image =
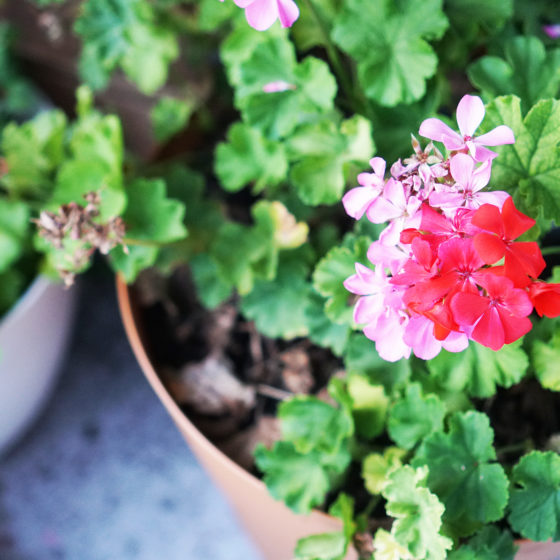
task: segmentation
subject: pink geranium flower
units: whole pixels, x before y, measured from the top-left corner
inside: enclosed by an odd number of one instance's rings
[[[442,142],[448,150],[455,151],[469,152],[478,163],[496,157],[496,153],[484,147],[487,146],[495,146],[514,143],[515,139],[512,130],[504,125],[500,125],[489,132],[477,137],[473,135],[485,116],[484,104],[478,96],[465,95],[458,104],[457,111],[457,118],[460,134],[453,130],[439,119],[429,118],[422,122],[419,133],[423,136],[436,141]]]
[[[234,0],[235,4],[245,10],[246,18],[250,26],[259,31],[263,31],[272,26],[274,22],[278,19],[283,27],[291,27],[299,16],[299,9],[293,0]]]
[[[456,183],[451,187],[442,189],[431,194],[429,200],[431,205],[445,210],[455,210],[461,207],[469,209],[477,209],[482,205],[488,203],[500,208],[502,207],[509,194],[503,191],[497,191],[479,192],[489,183],[491,171],[491,160],[488,160],[475,169],[475,162],[468,154],[460,153],[451,158],[450,164],[450,172]]]
[[[372,173],[360,173],[358,176],[358,182],[361,186],[353,188],[345,194],[342,200],[346,213],[354,219],[359,220],[368,211],[372,204],[382,192],[385,184],[384,176],[385,172],[386,164],[385,160],[379,157],[375,157],[370,160],[370,164],[374,172]]]

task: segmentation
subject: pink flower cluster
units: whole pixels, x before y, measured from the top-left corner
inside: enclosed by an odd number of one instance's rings
[[[523,336],[533,327],[528,317],[535,307],[539,315],[560,316],[560,284],[545,284],[537,279],[546,265],[539,248],[535,242],[516,242],[517,238],[534,225],[535,221],[517,210],[511,197],[503,191],[482,191],[489,181],[493,159],[498,155],[486,147],[514,143],[513,132],[506,126],[500,126],[481,136],[474,135],[486,112],[480,98],[466,95],[462,98],[457,109],[458,133],[437,119],[426,119],[418,132],[431,140],[424,150],[413,136],[414,156],[392,165],[389,178],[385,179],[385,161],[377,157],[370,161],[373,172],[358,175],[359,186],[346,193],[343,202],[346,212],[356,220],[365,215],[373,224],[389,223],[377,240],[369,247],[368,257],[374,269],[356,263],[356,272],[343,283],[349,292],[360,296],[354,308],[354,321],[363,326],[364,334],[375,342],[379,355],[387,361],[396,361],[413,353],[423,359],[432,359],[444,348],[455,353],[464,350],[471,339],[495,350]],[[450,155],[445,159],[432,141],[442,142]]]

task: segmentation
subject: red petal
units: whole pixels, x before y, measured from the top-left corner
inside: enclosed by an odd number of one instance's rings
[[[509,197],[505,202],[502,208],[502,215],[504,227],[505,238],[508,240],[513,240],[520,236],[536,224],[535,220],[520,212],[515,206],[511,197]]]
[[[503,347],[505,340],[504,328],[500,317],[495,307],[491,307],[486,313],[485,312],[473,330],[471,335],[472,339],[489,348],[496,351]]]
[[[536,242],[518,242],[508,245],[505,259],[506,275],[509,276],[509,269],[512,265],[521,267],[524,273],[536,279],[546,267],[546,264],[539,247]],[[514,256],[517,263],[508,258],[508,253]],[[508,260],[511,262],[508,268]]]
[[[540,317],[544,315],[551,318],[560,316],[560,284],[549,284],[542,282],[535,282],[530,286],[529,295],[534,306]]]
[[[453,317],[457,324],[470,326],[474,324],[488,309],[489,305],[489,299],[473,293],[459,292],[450,299],[450,306],[453,316]]]
[[[504,225],[502,216],[499,209],[495,206],[490,204],[484,204],[472,215],[472,224],[486,231],[494,233],[502,238],[504,234]],[[510,196],[507,200],[511,200]]]
[[[494,264],[503,258],[506,250],[506,245],[500,238],[495,235],[486,232],[482,232],[475,235],[473,239],[474,246],[476,251],[480,257],[486,264],[490,265]]]
[[[508,312],[505,308],[498,306],[497,310],[500,317],[504,333],[504,338],[506,345],[520,338],[532,329],[532,322],[526,317],[517,317]]]

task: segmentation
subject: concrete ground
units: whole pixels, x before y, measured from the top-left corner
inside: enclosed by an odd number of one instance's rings
[[[47,408],[26,436],[0,460],[0,560],[258,560],[258,556],[222,497],[199,466],[144,378],[128,345],[118,314],[113,281],[108,273],[97,270],[84,279],[72,342],[56,391]]]

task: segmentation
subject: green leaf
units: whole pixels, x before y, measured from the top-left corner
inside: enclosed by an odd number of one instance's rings
[[[435,394],[423,395],[420,384],[412,383],[407,388],[404,396],[393,404],[389,413],[388,430],[390,437],[401,447],[407,450],[411,449],[425,437],[433,432],[440,431],[443,426],[443,421],[446,411],[444,403]]]
[[[384,449],[383,454],[377,453],[372,453],[366,456],[362,464],[362,470],[361,474],[366,488],[370,493],[375,495],[380,494],[384,487],[388,481],[388,475],[394,470],[402,466],[402,460],[406,454],[406,451],[393,446],[389,446]]]
[[[103,219],[110,219],[122,212],[126,204],[126,199],[123,187],[122,169],[123,165],[123,143],[121,126],[118,119],[111,115],[103,116],[96,112],[87,110],[82,96],[80,103],[83,113],[73,125],[70,131],[67,148],[70,153],[59,167],[55,182],[55,187],[48,208],[54,210],[60,205],[79,200],[89,191],[98,191],[101,196],[100,214]]]
[[[213,309],[229,298],[232,292],[232,287],[229,283],[222,281],[218,273],[218,268],[215,262],[206,254],[200,254],[191,259],[189,263],[196,288],[198,297],[204,306],[210,309]]]
[[[495,148],[500,155],[493,161],[491,187],[508,191],[514,196],[516,204],[521,211],[536,218],[540,213],[547,219],[560,223],[560,101],[550,99],[540,101],[532,107],[526,116],[522,118],[519,98],[512,96],[498,98],[488,105],[482,131],[486,131],[503,123],[512,128],[516,140],[514,144]]]
[[[30,210],[26,203],[15,201],[11,201],[4,198],[0,198],[0,273],[8,272],[13,263],[20,257],[25,248],[25,244],[29,243],[30,233]]]
[[[136,179],[127,187],[128,203],[123,218],[127,226],[127,237],[137,240],[164,243],[179,240],[186,236],[187,232],[183,222],[185,208],[183,204],[175,200],[167,198],[165,181],[158,179]]]
[[[271,38],[266,42],[260,43],[255,48],[248,59],[240,64],[240,83],[236,91],[236,105],[241,111],[245,121],[261,130],[265,137],[276,140],[287,136],[299,125],[333,109],[333,102],[336,92],[336,82],[325,62],[309,56],[300,63],[296,61],[294,47],[288,40],[280,38]],[[266,93],[262,88],[273,82],[283,82],[287,85],[284,91]]]
[[[284,501],[286,505],[297,513],[309,513],[313,507],[320,505],[323,501],[330,487],[329,474],[321,463],[321,453],[313,452],[306,454],[300,454],[290,442],[278,441],[270,451],[261,444],[255,450],[255,460],[258,468],[264,472],[264,480],[270,493],[275,499]]]
[[[360,436],[367,439],[371,439],[381,434],[384,428],[389,402],[382,385],[373,385],[366,376],[360,375],[352,375],[348,377],[348,391],[353,403],[352,410],[357,432]]]
[[[513,538],[510,532],[506,530],[501,531],[495,526],[489,525],[484,527],[469,540],[467,545],[461,546],[458,550],[454,551],[448,556],[448,560],[513,560],[518,547],[515,546]]]
[[[436,432],[426,437],[418,451],[413,463],[415,466],[426,465],[429,471],[428,486],[441,499],[445,506],[445,520],[454,530],[458,536],[469,535],[485,523],[496,521],[502,517],[508,500],[508,480],[501,465],[491,462],[496,460],[496,454],[492,444],[494,434],[486,415],[475,411],[469,411],[464,413],[456,413],[451,417],[448,433]]]
[[[288,158],[294,163],[290,173],[290,179],[302,200],[308,205],[333,204],[340,201],[346,185],[345,169],[351,161],[364,165],[374,153],[374,146],[371,135],[371,123],[361,116],[356,116],[337,125],[333,119],[323,120],[299,127],[287,141]]]
[[[346,540],[343,532],[333,532],[314,535],[300,539],[298,541],[294,551],[294,557],[298,560],[341,560],[345,554],[346,546]]]
[[[463,352],[458,354],[443,351],[435,358],[427,362],[427,366],[431,374],[441,386],[454,391],[461,391],[466,388],[469,394],[475,397],[482,398],[490,397],[496,393],[497,386],[510,387],[521,380],[528,373],[529,360],[519,340],[497,351],[493,351],[479,344],[472,344]]]
[[[298,336],[306,336],[308,329],[305,311],[311,292],[311,287],[307,278],[308,273],[307,268],[304,264],[288,260],[280,262],[277,277],[273,280],[257,280],[251,292],[244,296],[241,302],[241,310],[244,315],[255,322],[258,330],[263,334],[272,338],[278,338],[291,339]]]
[[[66,131],[67,121],[63,113],[56,110],[41,113],[31,120],[21,125],[10,123],[3,129],[0,147],[7,164],[8,172],[1,178],[1,182],[8,192],[17,197],[29,195],[41,198],[47,197],[52,192],[52,174],[63,158],[64,135]]]
[[[223,187],[230,192],[236,191],[253,182],[253,192],[258,193],[266,187],[276,186],[287,178],[288,165],[283,144],[266,139],[257,129],[242,123],[236,123],[228,130],[227,142],[218,144],[216,151],[215,164],[215,171]]]
[[[368,339],[361,333],[351,335],[344,353],[344,363],[348,374],[359,373],[367,374],[372,384],[380,384],[384,386],[387,394],[390,395],[398,388],[404,385],[409,378],[411,372],[409,360],[403,360],[393,363],[386,362],[378,354],[372,341]]]
[[[444,508],[439,499],[425,487],[426,469],[414,469],[407,465],[394,470],[388,475],[388,483],[383,487],[382,494],[387,499],[386,510],[388,515],[395,518],[391,531],[394,538],[400,545],[407,548],[414,558],[418,559],[429,558],[435,560],[442,560],[446,558],[446,551],[452,547],[452,541],[439,533],[442,524],[441,520]]]
[[[375,552],[374,560],[413,560],[413,557],[407,547],[400,545],[396,540],[393,534],[383,529],[378,529],[375,534],[373,545]]]
[[[356,529],[356,525],[353,520],[354,510],[354,500],[342,492],[329,510],[330,515],[340,518],[343,522],[343,531],[332,532],[309,536],[298,540],[294,553],[295,559],[300,560],[343,560],[354,533]]]
[[[351,331],[350,327],[346,325],[340,325],[332,321],[325,313],[325,307],[326,299],[322,297],[314,291],[312,291],[304,312],[306,322],[308,327],[310,340],[321,347],[330,348],[333,353],[337,356],[341,356],[349,339]]]
[[[549,539],[556,541],[560,540],[560,456],[552,451],[544,452],[534,451],[521,458],[519,462],[513,469],[512,479],[515,486],[511,491],[509,521],[513,529],[526,538],[536,541],[545,541]]]
[[[350,295],[342,283],[355,272],[355,263],[364,261],[370,241],[366,238],[360,237],[353,239],[345,246],[333,247],[317,264],[313,274],[313,286],[317,292],[327,299],[325,306],[326,314],[333,322],[344,325],[353,325],[352,308],[349,303]]]
[[[128,188],[128,202],[127,207],[122,217],[126,226],[126,235],[125,244],[129,240],[128,254],[120,246],[110,252],[110,259],[114,268],[123,274],[127,282],[133,281],[141,270],[155,263],[158,253],[158,247],[150,244],[166,243],[182,239],[187,233],[183,221],[185,209],[182,203],[166,198],[166,184],[161,180],[136,179]]]
[[[450,22],[450,29],[453,33],[453,37],[456,42],[458,37],[465,40],[465,34],[469,37],[474,36],[481,30],[486,34],[495,34],[513,14],[513,0],[446,0],[445,5],[445,12]]]
[[[106,86],[112,72],[119,67],[123,69],[129,78],[134,81],[145,94],[152,94],[166,81],[168,64],[179,54],[175,35],[156,22],[154,9],[149,3],[142,0],[91,0],[81,5],[81,12],[74,24],[74,30],[81,37],[83,45],[79,68],[83,80],[96,90]]]
[[[554,391],[560,391],[560,369],[558,365],[560,362],[560,333],[555,333],[551,339],[547,342],[537,339],[533,341],[531,352],[531,357],[535,373],[541,384],[544,388]]]
[[[307,453],[313,450],[323,453],[336,453],[343,441],[353,433],[353,425],[351,420],[345,413],[343,409],[337,408],[313,396],[299,395],[280,403],[278,415],[281,421],[283,439],[292,443],[297,451],[301,453]]]
[[[522,101],[522,110],[524,115],[532,105],[543,99],[556,97],[560,86],[560,49],[553,49],[547,52],[542,42],[535,37],[524,37],[520,36],[507,41],[504,46],[505,60],[494,56],[484,56],[471,65],[468,69],[469,78],[473,84],[481,90],[486,98],[491,99],[500,95],[514,94],[520,97]]]
[[[426,80],[435,74],[437,67],[437,57],[428,41],[441,38],[449,23],[443,12],[441,0],[402,0],[397,3],[390,0],[348,0],[333,29],[332,36],[335,42],[358,62],[358,75],[366,96],[384,106],[392,107],[400,103],[411,103],[421,98],[426,90]],[[371,28],[371,22],[375,22],[375,33]]]
[[[195,102],[189,99],[180,99],[169,97],[161,97],[153,107],[150,112],[150,116],[156,139],[160,142],[165,142],[181,130],[185,128],[195,108]]]

